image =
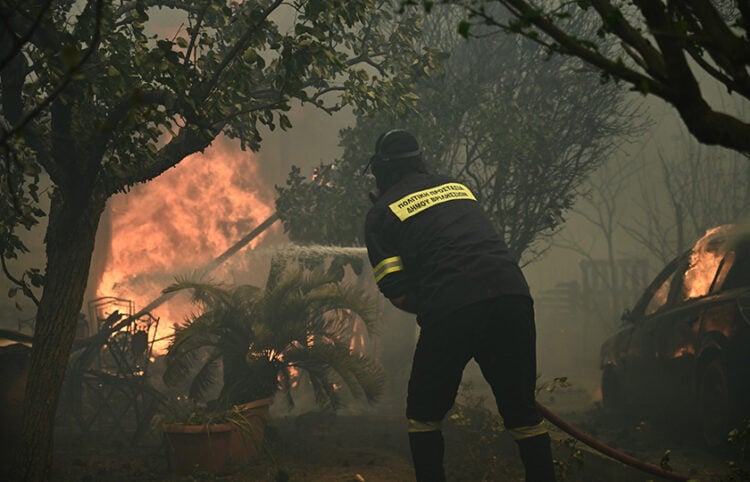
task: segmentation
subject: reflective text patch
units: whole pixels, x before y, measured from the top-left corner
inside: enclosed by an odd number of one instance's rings
[[[409,194],[388,205],[392,212],[402,221],[433,206],[447,201],[464,199],[477,200],[469,188],[462,184],[458,183],[447,183],[435,187]]]

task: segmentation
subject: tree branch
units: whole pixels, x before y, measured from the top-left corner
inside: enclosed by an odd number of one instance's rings
[[[248,26],[246,31],[229,51],[217,68],[215,70],[212,77],[205,83],[199,84],[198,97],[204,99],[208,97],[218,83],[224,72],[237,56],[247,48],[247,44],[251,37],[257,33],[256,30],[283,2],[283,0],[275,0],[259,17],[257,22],[253,25]]]
[[[209,129],[205,128],[185,127],[181,129],[178,135],[174,137],[158,151],[152,161],[144,164],[137,172],[128,177],[118,176],[111,179],[105,193],[108,196],[115,194],[124,187],[133,185],[151,180],[178,163],[188,155],[202,151],[209,146],[218,133],[222,131],[223,125],[215,125]]]
[[[23,278],[19,280],[12,275],[7,267],[6,260],[4,256],[0,256],[0,264],[5,275],[7,279],[16,285],[20,287],[24,295],[27,296],[37,307],[39,304],[39,300],[34,294],[31,290],[29,286],[23,281]]]
[[[187,66],[194,47],[197,39],[200,33],[200,29],[204,18],[209,6],[210,6],[210,2],[206,2],[204,6],[200,11],[196,20],[196,24],[194,28],[194,32],[191,36],[190,41],[186,50],[184,60],[184,64]]]
[[[507,24],[495,19],[483,9],[465,7],[472,17],[483,18],[486,24],[519,34],[538,42],[537,31],[530,31],[527,25],[531,25],[557,42],[556,50],[564,54],[575,56],[616,78],[624,80],[643,93],[656,95],[674,106],[691,133],[701,142],[707,144],[718,144],[745,154],[750,153],[750,124],[742,119],[713,110],[703,97],[699,84],[687,61],[689,39],[668,15],[663,2],[648,0],[631,0],[632,5],[638,8],[655,40],[663,66],[663,73],[658,59],[647,43],[638,41],[623,23],[611,22],[612,31],[628,45],[632,46],[650,68],[646,72],[659,77],[651,77],[626,66],[620,61],[614,61],[591,46],[565,31],[555,23],[555,19],[533,7],[529,1],[519,0],[495,0],[506,7],[510,13],[521,21],[518,25]],[[606,15],[610,4],[608,0],[592,0],[599,15]],[[742,70],[734,80],[742,80],[748,67],[744,64],[739,66]],[[746,16],[750,7],[740,7],[747,30]],[[748,49],[738,49],[740,58],[747,56]],[[629,56],[634,50],[624,49]],[[743,92],[739,84],[736,92]],[[713,74],[714,70],[705,70],[709,74]],[[640,63],[637,57],[633,56],[636,63]],[[697,3],[703,0],[690,0]]]
[[[592,5],[599,14],[605,23],[606,28],[611,31],[627,45],[635,49],[639,54],[645,65],[644,69],[653,77],[663,82],[666,76],[665,69],[664,60],[660,52],[634,28],[629,24],[620,11],[614,7],[608,0],[592,0]]]
[[[0,61],[0,70],[3,70],[12,59],[17,55],[19,55],[22,49],[30,40],[40,27],[42,19],[48,10],[53,0],[46,0],[39,12],[25,32],[19,37],[14,39],[13,45],[9,51]],[[7,20],[12,14],[11,12],[3,11],[3,18],[2,22],[5,27],[5,33],[10,35],[11,30]]]
[[[65,74],[58,85],[40,102],[30,111],[23,115],[19,122],[9,130],[4,129],[0,140],[0,144],[5,145],[9,139],[19,133],[56,98],[60,95],[70,82],[78,71],[90,57],[99,45],[101,38],[101,31],[100,33],[103,5],[103,0],[96,0],[95,30],[88,48],[81,57]]]
[[[548,35],[563,48],[564,53],[576,56],[600,69],[626,81],[639,88],[647,87],[648,91],[660,96],[668,95],[668,87],[659,80],[642,74],[620,63],[613,61],[583,44],[578,40],[561,29],[551,20],[545,16],[536,14],[527,2],[520,0],[500,0],[502,4],[513,7],[521,18],[526,19]],[[521,32],[506,25],[502,25],[505,29],[528,36],[525,32]],[[502,26],[495,21],[494,25]],[[490,17],[489,21],[494,21]]]

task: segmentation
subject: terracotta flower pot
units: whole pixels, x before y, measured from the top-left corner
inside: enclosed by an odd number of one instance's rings
[[[230,441],[233,425],[229,423],[221,423],[197,425],[171,423],[162,425],[162,432],[165,436],[170,470],[178,474],[187,475],[199,470],[217,474],[225,472],[229,461]]]
[[[234,407],[237,415],[233,417],[232,428],[230,435],[229,462],[233,464],[244,464],[252,461],[258,457],[262,446],[265,428],[269,419],[269,408],[273,398],[267,398]]]

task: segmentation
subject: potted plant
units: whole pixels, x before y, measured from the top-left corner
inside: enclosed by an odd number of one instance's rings
[[[161,429],[165,442],[170,470],[178,474],[187,475],[199,470],[220,474],[226,472],[229,463],[230,451],[230,436],[233,426],[228,419],[228,412],[208,410],[205,405],[201,405],[184,398],[172,400],[168,405],[167,415],[161,419]]]
[[[291,387],[301,373],[306,374],[318,403],[335,411],[342,403],[341,385],[347,387],[354,398],[374,402],[382,392],[384,375],[379,365],[369,358],[350,349],[350,335],[352,326],[358,319],[370,333],[376,320],[374,306],[361,292],[342,284],[343,268],[334,262],[329,270],[289,269],[285,266],[273,265],[265,289],[244,285],[230,287],[183,279],[170,286],[166,291],[191,290],[198,311],[183,324],[177,326],[166,356],[165,383],[170,386],[189,381],[189,397],[194,400],[204,400],[220,374],[221,378],[219,394],[207,406],[233,411],[235,426],[245,421],[247,429],[251,421],[265,422],[268,418],[268,405],[276,393],[282,393],[289,403],[293,404]],[[245,437],[243,445],[256,449],[261,441]],[[237,455],[236,442],[232,461],[242,461],[248,458]],[[248,430],[234,430],[236,440],[247,434]]]

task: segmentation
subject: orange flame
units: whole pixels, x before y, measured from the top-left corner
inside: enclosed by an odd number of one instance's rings
[[[175,276],[194,273],[252,230],[273,212],[273,194],[261,183],[252,157],[239,149],[237,143],[221,138],[201,154],[192,155],[149,183],[134,187],[129,193],[114,196],[109,203],[111,235],[105,267],[96,288],[96,296],[114,296],[134,300],[136,311],[158,297],[166,286],[174,282]],[[186,295],[171,300],[154,311],[153,315],[160,318],[160,337],[172,332],[172,324],[181,322],[190,309],[189,300]],[[222,280],[243,271],[242,256],[235,256],[216,271],[210,278]],[[263,239],[262,234],[249,245],[254,248]],[[165,342],[157,351],[164,350]]]
[[[716,240],[726,233],[733,226],[729,225],[717,227],[707,230],[706,234],[697,241],[692,249],[690,256],[690,265],[684,275],[684,279],[685,299],[696,298],[707,294],[714,280],[715,275],[721,261],[726,253],[726,247],[724,243],[717,243]]]

